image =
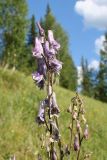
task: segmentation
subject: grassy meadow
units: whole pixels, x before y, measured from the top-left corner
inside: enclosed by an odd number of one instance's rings
[[[0,72],[0,160],[9,160],[10,157],[14,155],[16,156],[16,160],[36,160],[39,149],[41,153],[44,152],[44,148],[41,148],[40,136],[43,132],[43,128],[39,127],[35,122],[35,117],[37,113],[39,101],[44,98],[44,93],[37,88],[33,82],[31,76],[26,76],[22,73],[16,71],[3,69],[1,67]],[[90,133],[90,137],[88,141],[84,142],[83,151],[89,151],[93,152],[91,160],[107,160],[107,104],[91,99],[92,98],[83,97],[84,100]],[[69,130],[67,128],[70,120],[69,115],[66,111],[72,97],[75,96],[75,93],[67,90],[57,86],[55,88],[58,102],[61,111],[59,120],[60,122],[60,126],[61,134],[63,138],[63,143],[69,142],[69,133],[68,135]]]

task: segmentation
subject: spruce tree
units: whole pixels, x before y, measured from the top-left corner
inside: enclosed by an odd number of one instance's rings
[[[70,52],[69,54],[69,49],[68,45],[69,45],[68,37],[64,30],[63,29],[60,24],[57,23],[55,18],[52,13],[49,5],[47,5],[47,8],[44,20],[42,20],[42,23],[46,32],[50,29],[53,30],[55,36],[57,40],[58,40],[62,47],[61,48],[59,52],[60,52],[59,55],[59,59],[64,63],[63,66],[63,71],[61,73],[59,82],[61,86],[63,86],[65,88],[73,90],[76,90],[77,84],[77,71],[73,61]]]
[[[98,81],[97,88],[97,98],[102,101],[107,102],[107,32],[105,35],[105,41],[103,42],[103,46],[104,50],[103,48],[100,52],[100,62],[99,71],[97,77]]]
[[[36,22],[35,17],[36,16],[32,15],[31,19],[30,22],[31,20],[30,27],[28,37],[28,45],[34,46],[35,42],[35,38],[37,35]]]
[[[27,4],[26,0],[19,0],[21,1],[15,0],[14,1],[8,0],[2,0],[4,1],[0,1],[0,29],[2,33],[3,37],[3,41],[4,49],[2,55],[2,60],[4,64],[8,64],[10,68],[11,67],[20,68],[21,64],[23,64],[23,60],[25,55],[23,55],[23,54],[25,50],[25,39],[26,35],[27,21],[26,17],[27,15]]]
[[[89,71],[88,64],[87,60],[82,57],[81,61],[82,73],[82,84],[81,82],[82,94],[83,94],[87,96],[92,96],[92,95],[91,92],[92,94],[92,89],[91,76],[92,76],[91,73],[92,73],[90,69]]]

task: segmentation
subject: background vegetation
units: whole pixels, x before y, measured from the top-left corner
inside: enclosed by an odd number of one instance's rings
[[[11,70],[7,70],[0,68],[0,87],[1,85],[0,94],[0,160],[7,160],[15,154],[17,159],[23,160],[24,159],[31,160],[36,159],[39,150],[44,153],[44,149],[41,146],[39,138],[43,131],[42,131],[41,127],[38,127],[34,119],[38,111],[38,104],[40,100],[44,97],[44,93],[37,88],[32,82],[31,77],[25,75],[19,72]],[[106,141],[107,137],[107,127],[106,122],[107,108],[107,104],[92,99],[87,97],[83,97],[85,105],[86,111],[90,132],[90,137],[84,146],[83,150],[89,151],[93,152],[91,160],[106,160],[107,154],[107,150],[106,152],[107,145]],[[69,114],[66,111],[68,106],[70,103],[70,97],[74,97],[75,93],[67,90],[57,86],[55,87],[59,105],[61,110],[60,119],[59,117],[60,123],[60,127],[63,137],[64,135],[64,141],[65,145],[69,140],[68,131]]]

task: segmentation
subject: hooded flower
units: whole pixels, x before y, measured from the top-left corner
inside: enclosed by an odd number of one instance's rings
[[[38,66],[38,72],[44,76],[44,78],[46,78],[46,74],[47,68],[45,62],[43,58],[37,60]]]
[[[45,52],[46,57],[51,58],[55,55],[56,51],[55,50],[52,46],[50,47],[49,48],[49,43],[50,42],[46,41],[44,46]]]
[[[53,32],[50,30],[48,30],[48,38],[49,42],[57,52],[60,48],[60,44],[55,40],[54,39]]]
[[[36,72],[32,74],[32,77],[34,81],[36,81],[37,84],[41,82],[43,79],[43,75],[42,75],[38,72]]]
[[[37,115],[36,122],[39,124],[43,124],[45,121],[45,117],[44,112],[45,114],[45,108],[47,105],[47,99],[44,100],[40,102],[40,103],[38,117]]]
[[[60,111],[58,105],[57,104],[55,92],[53,92],[51,102],[51,115],[58,115]]]
[[[35,40],[35,47],[34,47],[32,52],[34,57],[38,58],[42,58],[43,50],[40,40],[36,37]]]
[[[59,74],[59,73],[62,68],[62,62],[54,58],[55,59],[50,60],[50,68],[52,72]]]
[[[74,140],[74,149],[75,151],[79,151],[80,148],[79,143],[78,135],[76,133]]]

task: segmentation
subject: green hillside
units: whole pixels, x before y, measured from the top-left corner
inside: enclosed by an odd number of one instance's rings
[[[44,94],[37,88],[33,82],[31,76],[28,77],[21,73],[14,71],[10,70],[0,69],[0,160],[8,160],[12,155],[16,155],[16,160],[36,160],[39,148],[41,144],[40,143],[39,138],[42,133],[42,129],[35,124],[35,118],[38,108],[38,104],[40,100],[44,97]],[[90,139],[84,144],[85,146],[83,150],[93,151],[92,160],[107,160],[107,104],[102,103],[98,101],[85,97],[83,97],[86,108],[86,112],[90,130]],[[70,114],[66,113],[67,107],[70,103],[70,99],[76,94],[72,92],[56,86],[56,91],[57,97],[61,112],[60,117],[60,127],[62,134],[64,137],[64,143],[69,141],[68,131],[67,127],[69,123],[69,115]],[[41,152],[44,152],[44,149],[41,149]]]

